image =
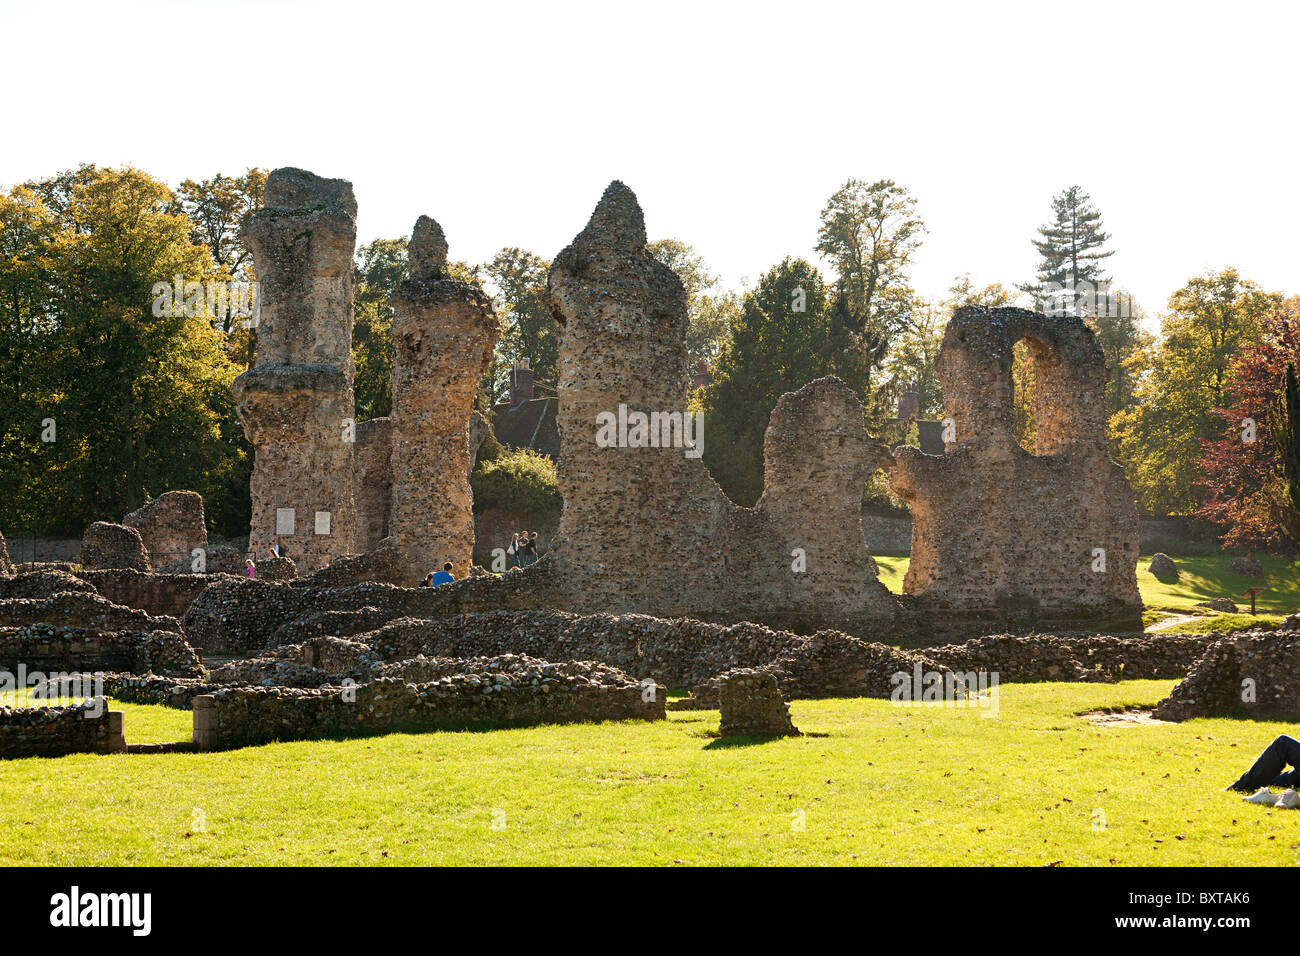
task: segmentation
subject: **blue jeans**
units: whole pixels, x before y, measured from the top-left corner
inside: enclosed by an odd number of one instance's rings
[[[1286,735],[1280,735],[1268,746],[1251,767],[1234,785],[1235,789],[1244,790],[1270,786],[1293,787],[1300,785],[1300,741]],[[1296,769],[1283,773],[1283,769],[1288,765]]]

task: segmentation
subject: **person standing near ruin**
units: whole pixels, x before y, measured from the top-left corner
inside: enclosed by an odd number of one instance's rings
[[[453,564],[449,561],[444,564],[442,571],[438,572],[431,572],[428,579],[431,587],[435,587],[445,583],[453,582],[456,580],[452,573]]]
[[[515,533],[510,544],[506,550],[507,557],[506,566],[507,571],[517,566],[519,543],[519,535]]]
[[[433,582],[434,572],[430,571],[426,575],[419,586],[422,587],[433,587]]]
[[[255,564],[251,557],[246,557],[246,571],[248,579],[253,579],[255,576]]]
[[[526,563],[530,565],[534,563],[538,560],[537,540],[537,532],[528,533],[525,549]]]

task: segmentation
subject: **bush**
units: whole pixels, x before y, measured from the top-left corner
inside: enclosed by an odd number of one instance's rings
[[[471,476],[475,513],[494,506],[534,515],[540,523],[558,521],[562,506],[555,464],[551,459],[530,449],[505,452],[492,460],[480,462]]]

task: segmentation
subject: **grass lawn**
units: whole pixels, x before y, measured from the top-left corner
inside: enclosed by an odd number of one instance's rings
[[[1162,582],[1149,573],[1150,556],[1139,557],[1137,573],[1139,589],[1146,607],[1183,611],[1194,608],[1196,604],[1217,597],[1227,597],[1249,610],[1249,600],[1240,596],[1249,587],[1262,585],[1267,589],[1257,597],[1257,610],[1277,615],[1300,611],[1300,573],[1285,559],[1268,555],[1261,558],[1266,577],[1262,581],[1227,572],[1229,557],[1220,555],[1212,557],[1173,557],[1181,575],[1177,583]],[[907,556],[876,556],[880,579],[890,590],[900,593],[909,560]]]
[[[367,739],[287,743],[216,754],[115,755],[5,761],[0,779],[0,864],[955,864],[1300,865],[1300,812],[1259,808],[1221,791],[1285,725],[1225,718],[1174,725],[1098,725],[1074,715],[1095,708],[1154,703],[1168,692],[1172,681],[1137,681],[1116,685],[1078,684],[1004,685],[995,712],[935,707],[902,708],[883,700],[795,701],[791,713],[807,737],[770,741],[716,740],[717,712],[673,712],[666,722],[555,726],[473,733],[397,734]],[[187,737],[190,714],[153,706],[122,705],[128,741]]]

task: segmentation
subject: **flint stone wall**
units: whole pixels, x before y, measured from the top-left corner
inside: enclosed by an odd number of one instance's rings
[[[540,661],[535,668],[512,673],[456,674],[419,684],[384,677],[350,689],[355,698],[349,702],[345,688],[302,689],[250,687],[227,688],[193,699],[194,741],[199,750],[216,750],[277,740],[309,739],[335,735],[484,725],[495,726],[635,719],[665,720],[666,688],[656,687],[653,694],[625,675],[615,684],[545,674]]]
[[[81,571],[77,576],[114,604],[143,611],[152,616],[182,617],[197,597],[210,585],[223,581],[238,580],[237,576],[228,574],[160,573],[146,573],[134,570]]]
[[[127,631],[161,631],[182,632],[177,618],[164,615],[155,616],[142,611],[116,604],[99,594],[81,591],[56,593],[46,598],[18,598],[0,599],[0,628],[19,628],[38,623],[85,628],[102,632]]]
[[[685,338],[688,321],[685,290],[677,276],[648,252],[643,214],[632,191],[618,181],[609,185],[585,229],[554,259],[546,295],[560,324],[558,473],[564,509],[554,549],[529,571],[550,563],[552,591],[537,593],[533,603],[576,611],[638,612],[709,619],[754,620],[811,630],[824,625],[855,631],[897,617],[897,601],[877,579],[877,568],[863,547],[861,489],[870,472],[888,456],[866,433],[861,405],[847,387],[836,379],[821,379],[780,398],[765,435],[765,493],[755,509],[739,509],[725,497],[699,459],[686,457],[683,429],[646,435],[630,429],[612,447],[600,437],[599,426],[611,416],[682,414],[687,393]],[[796,570],[797,550],[804,555],[804,570]],[[610,533],[616,515],[619,534]]]
[[[374,550],[389,533],[389,513],[392,495],[393,476],[392,465],[392,418],[382,417],[357,423],[353,450],[354,490],[357,517],[355,547],[360,552]]]
[[[353,256],[356,234],[356,202],[349,182],[324,179],[300,169],[284,168],[273,171],[266,182],[264,205],[244,228],[244,239],[252,253],[262,292],[257,333],[257,365],[236,379],[232,388],[240,420],[256,454],[251,482],[252,510],[249,549],[254,555],[266,554],[276,542],[307,572],[353,551],[355,516],[353,484],[353,361],[351,347],[353,316]],[[282,509],[294,511],[292,534],[279,534],[276,513]],[[329,513],[329,532],[317,528],[317,513]]]
[[[88,570],[117,569],[150,570],[150,560],[139,531],[133,527],[105,522],[95,522],[88,527],[83,537],[81,556],[81,565]]]
[[[97,594],[97,588],[82,578],[67,571],[41,569],[29,571],[21,571],[10,577],[0,577],[0,600],[14,598],[38,598],[43,599],[57,593],[66,591],[71,592],[78,591]]]
[[[1246,632],[1235,636],[1211,635],[1215,639],[1169,696],[1157,705],[1154,716],[1163,720],[1180,721],[1197,717],[1214,717],[1241,714],[1262,718],[1289,720],[1300,718],[1300,625],[1283,632]]]
[[[193,549],[205,549],[208,543],[202,495],[191,491],[169,491],[122,518],[122,524],[139,531],[152,568],[156,569],[178,560],[189,560]]]
[[[959,308],[947,326],[936,365],[955,432],[942,455],[932,456],[912,447],[895,448],[890,487],[909,504],[913,519],[911,558],[904,586],[928,619],[973,615],[996,619],[1140,626],[1142,603],[1137,589],[1138,519],[1132,491],[1120,467],[1108,458],[1105,425],[1106,360],[1091,331],[1077,316],[1049,316],[1018,309]],[[1013,345],[1022,338],[1028,343],[1035,370],[1035,454],[1023,450],[1013,437]],[[1095,548],[1105,551],[1105,571],[1095,570]]]
[[[0,577],[6,577],[13,574],[14,570],[8,552],[3,534],[0,534]]]
[[[15,758],[35,756],[59,756],[76,753],[120,753],[126,750],[123,713],[119,711],[109,711],[107,699],[99,698],[95,701],[73,706],[22,708],[0,707],[0,758]]]
[[[794,726],[789,714],[789,706],[782,698],[776,678],[773,674],[751,669],[739,669],[728,672],[720,681],[720,721],[719,736],[799,736],[800,732]]]
[[[16,674],[21,664],[29,674],[120,672],[178,677],[198,677],[202,671],[201,659],[180,633],[168,631],[124,631],[105,632],[88,628],[37,623],[9,631],[0,631],[0,670]]]

